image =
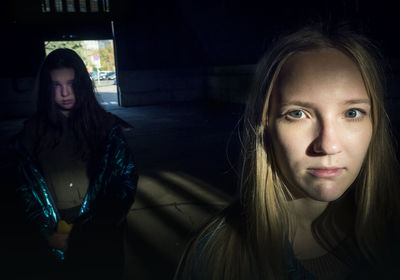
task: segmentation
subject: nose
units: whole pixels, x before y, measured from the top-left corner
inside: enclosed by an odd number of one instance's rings
[[[340,130],[336,123],[331,120],[322,120],[317,128],[318,130],[317,136],[314,140],[311,146],[313,154],[320,155],[333,155],[341,152],[342,150]]]
[[[63,85],[61,88],[61,96],[64,97],[68,97],[71,93],[71,87],[68,85]]]

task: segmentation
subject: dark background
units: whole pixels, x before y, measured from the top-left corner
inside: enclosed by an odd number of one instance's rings
[[[398,99],[399,81],[397,77],[400,67],[398,29],[400,25],[398,11],[394,1],[358,0],[280,1],[258,0],[150,0],[144,1],[110,0],[110,13],[42,13],[40,0],[6,0],[1,3],[0,86],[1,91],[0,106],[0,118],[23,117],[34,113],[33,80],[45,55],[43,42],[49,40],[65,40],[114,39],[117,75],[119,83],[119,105],[126,107],[201,99],[244,103],[249,82],[254,69],[245,66],[254,65],[277,36],[305,23],[316,21],[334,22],[347,21],[357,30],[367,35],[377,44],[388,63],[390,97]]]
[[[64,39],[71,34],[76,39],[93,39],[112,38],[110,21],[114,22],[115,36],[119,70],[149,69],[188,66],[211,65],[230,65],[255,63],[273,38],[281,32],[303,23],[320,19],[334,21],[345,19],[381,44],[384,54],[388,57],[399,57],[397,50],[399,46],[398,34],[399,20],[398,10],[394,1],[389,2],[372,0],[293,1],[283,0],[278,1],[234,0],[178,0],[160,1],[156,0],[140,1],[120,1],[110,0],[111,13],[41,13],[40,0],[23,0],[15,1],[2,1],[1,16],[1,48],[2,60],[0,72],[1,77],[17,77],[35,75],[44,54],[43,41]]]
[[[25,248],[31,241],[23,223],[22,214],[14,195],[16,173],[13,159],[7,145],[18,130],[22,129],[22,122],[35,111],[34,80],[45,54],[44,41],[55,40],[69,40],[114,39],[119,103],[122,107],[116,107],[111,110],[133,126],[133,130],[127,134],[127,140],[134,145],[136,159],[140,168],[140,178],[137,198],[128,223],[132,228],[128,236],[130,244],[130,272],[134,279],[171,279],[186,242],[194,232],[216,209],[194,216],[197,205],[202,211],[208,207],[199,206],[199,191],[207,194],[209,190],[202,185],[210,186],[210,193],[222,191],[225,204],[235,191],[235,173],[226,159],[229,155],[235,166],[239,148],[238,139],[232,136],[242,112],[255,64],[276,37],[306,23],[323,20],[334,23],[345,20],[356,29],[370,37],[379,47],[387,63],[388,90],[387,103],[394,130],[400,119],[400,67],[399,38],[400,16],[394,1],[360,0],[300,1],[278,0],[274,1],[240,0],[166,0],[122,1],[110,0],[110,13],[41,13],[41,0],[4,0],[0,4],[0,134],[0,173],[2,190],[0,217],[2,253],[9,261],[1,265],[0,276],[4,264],[9,267],[6,271],[12,272],[26,269],[28,263],[32,263],[37,252]],[[222,207],[222,199],[214,197],[209,203]],[[173,175],[185,179],[182,186],[172,180]],[[176,204],[183,201],[191,206],[186,206]],[[190,181],[196,186],[188,187]]]

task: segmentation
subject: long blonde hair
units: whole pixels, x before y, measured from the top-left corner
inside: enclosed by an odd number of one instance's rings
[[[376,263],[385,252],[386,245],[378,242],[387,239],[387,224],[395,222],[399,211],[397,204],[399,181],[398,177],[399,169],[390,134],[389,122],[384,107],[384,86],[383,71],[379,62],[380,58],[374,46],[363,36],[350,32],[347,28],[337,27],[329,29],[321,25],[304,28],[282,38],[265,55],[258,64],[252,92],[247,105],[244,120],[242,156],[240,201],[230,207],[210,222],[190,244],[177,271],[176,278],[183,279],[286,279],[285,255],[290,237],[289,229],[291,221],[286,206],[287,200],[291,195],[276,165],[274,151],[267,131],[269,102],[272,89],[282,67],[289,57],[299,52],[330,48],[338,49],[354,61],[361,73],[371,104],[373,134],[363,167],[348,192],[339,200],[331,203],[325,212],[313,225],[313,233],[318,242],[330,251],[330,244],[337,244],[337,237],[330,230],[341,230],[352,235],[361,255],[371,263]],[[349,205],[354,214],[350,229],[345,229],[336,214],[344,204]]]

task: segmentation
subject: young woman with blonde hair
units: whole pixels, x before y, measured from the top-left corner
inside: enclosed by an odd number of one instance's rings
[[[383,73],[375,47],[365,38],[342,27],[328,28],[321,25],[306,27],[282,38],[267,52],[258,65],[252,93],[248,102],[244,118],[240,199],[215,218],[192,240],[183,257],[176,274],[176,279],[340,279],[391,278],[400,272],[395,270],[395,257],[398,253],[399,223],[399,168],[391,138],[389,123],[384,107],[384,84]]]

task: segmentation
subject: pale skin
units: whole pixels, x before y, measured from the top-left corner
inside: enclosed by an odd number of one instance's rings
[[[326,208],[329,202],[334,201],[341,197],[354,181],[359,173],[368,149],[372,134],[371,105],[361,74],[357,66],[351,59],[341,52],[335,49],[324,49],[298,53],[288,59],[281,71],[272,92],[268,117],[268,129],[271,136],[279,168],[285,177],[293,194],[295,199],[288,202],[289,211],[296,222],[292,244],[296,256],[300,259],[312,259],[323,255],[327,253],[314,239],[311,232],[311,224]]]
[[[75,77],[75,71],[71,68],[61,68],[50,71],[51,83],[54,99],[55,102],[59,110],[64,116],[68,117],[70,112],[73,108],[76,100],[73,85]],[[65,252],[68,248],[68,243],[69,233],[61,233],[55,232],[48,240],[48,245],[53,248],[61,250]]]

